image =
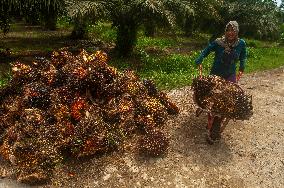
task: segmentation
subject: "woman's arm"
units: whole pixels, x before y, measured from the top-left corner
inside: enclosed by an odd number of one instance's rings
[[[212,51],[215,49],[217,43],[214,41],[212,43],[208,43],[210,44],[203,50],[199,56],[195,61],[196,65],[200,65],[205,57],[207,57],[210,53]]]
[[[247,57],[247,52],[246,45],[245,41],[241,41],[243,42],[243,46],[242,46],[239,58],[240,62],[240,64],[239,71],[243,72],[244,71]]]
[[[247,52],[246,45],[245,41],[241,41],[243,42],[243,45],[241,49],[239,60],[240,60],[240,64],[239,71],[237,76],[237,80],[238,82],[241,77],[244,71],[247,57]]]

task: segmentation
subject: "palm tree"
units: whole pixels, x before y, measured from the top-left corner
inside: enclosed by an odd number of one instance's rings
[[[88,9],[96,12],[101,9],[104,14],[106,19],[112,22],[113,27],[117,28],[116,46],[116,50],[119,56],[129,56],[133,51],[137,38],[137,34],[139,26],[143,25],[144,23],[148,23],[152,21],[162,22],[170,26],[174,24],[174,16],[173,12],[169,8],[169,4],[177,2],[173,0],[90,0],[87,2],[97,2],[97,6],[93,6],[93,9]],[[103,9],[99,8],[103,7]],[[78,0],[75,1],[79,2]]]
[[[3,0],[3,2],[0,2],[0,29],[5,33],[7,33],[9,29],[9,11],[8,11],[9,9],[7,3],[6,4]]]
[[[170,26],[174,25],[174,13],[169,10],[168,4],[171,2],[173,3],[175,1],[161,0],[110,0],[110,3],[108,3],[109,17],[113,24],[117,28],[116,49],[119,56],[127,56],[131,54],[135,45],[137,38],[138,27],[145,23],[158,22],[162,22]]]
[[[45,28],[51,30],[55,30],[58,16],[65,10],[65,1],[63,0],[42,0],[38,1],[33,1],[39,3],[38,5],[41,17]]]
[[[104,1],[97,0],[97,1],[84,1],[68,0],[70,1],[66,1],[66,5],[67,13],[72,19],[74,24],[74,27],[71,36],[74,39],[81,39],[87,37],[88,32],[87,27],[90,24],[105,16],[106,12],[106,10],[105,6],[106,2]]]
[[[5,17],[7,21],[10,17],[17,16],[24,17],[28,22],[32,20],[28,20],[33,18],[32,22],[39,20],[41,21],[46,29],[54,30],[56,27],[57,18],[60,14],[64,12],[66,6],[65,4],[65,0],[1,0],[0,3],[0,11],[1,15],[0,17],[2,24]]]

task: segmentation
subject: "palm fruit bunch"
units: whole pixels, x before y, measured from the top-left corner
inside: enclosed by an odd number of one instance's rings
[[[83,50],[77,56],[67,51],[56,51],[52,53],[51,59],[39,58],[27,65],[19,62],[15,63],[12,68],[12,79],[8,84],[0,89],[0,155],[15,165],[18,181],[31,184],[45,182],[50,178],[54,167],[68,157],[79,158],[112,151],[124,145],[126,141],[138,139],[126,139],[136,135],[141,139],[139,148],[145,153],[156,157],[166,152],[168,145],[168,139],[161,130],[164,123],[169,115],[175,115],[179,113],[178,107],[169,99],[165,93],[159,91],[152,80],[141,80],[133,70],[126,70],[121,72],[107,64],[107,54],[101,51],[90,54]]]
[[[218,76],[212,75],[207,76],[201,79],[197,78],[193,79],[192,88],[194,92],[194,100],[197,105],[201,108],[218,115],[232,119],[239,120],[247,120],[253,115],[252,96],[245,93],[243,89],[236,84],[225,80]]]
[[[45,182],[49,175],[51,169],[58,163],[62,160],[62,156],[60,154],[60,146],[56,144],[59,142],[60,138],[58,131],[54,126],[47,124],[46,119],[44,111],[36,108],[28,108],[23,110],[20,117],[12,126],[8,127],[3,135],[3,142],[0,148],[0,152],[3,157],[8,160],[17,167],[17,176],[19,181],[32,184],[40,182]]]
[[[45,109],[49,107],[50,103],[50,87],[48,86],[46,86],[46,84],[42,82],[35,81],[35,82],[28,83],[24,86],[23,91],[25,106],[31,108],[33,107],[41,109]]]
[[[164,133],[158,130],[154,129],[150,130],[149,129],[148,133],[139,140],[140,144],[140,152],[149,156],[155,157],[160,156],[165,154],[167,149],[169,145],[169,142],[167,138]]]

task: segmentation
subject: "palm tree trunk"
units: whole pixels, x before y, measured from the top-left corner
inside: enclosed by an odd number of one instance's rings
[[[75,18],[75,22],[73,30],[71,34],[71,38],[76,39],[82,39],[87,37],[88,35],[88,31],[87,27],[88,25],[86,20],[81,17],[77,17],[79,18]]]
[[[155,25],[154,21],[150,20],[148,20],[150,21],[144,24],[145,30],[145,35],[148,37],[154,37],[155,33]]]
[[[119,24],[118,27],[116,42],[116,51],[117,51],[119,56],[124,57],[126,57],[132,54],[137,38],[137,24],[136,26],[135,22],[125,22]]]
[[[184,29],[185,31],[185,35],[189,37],[192,36],[194,28],[194,18],[192,17],[187,17],[185,20],[185,24]]]
[[[52,30],[56,30],[57,16],[57,10],[52,9],[54,8],[49,8],[51,9],[44,14],[46,15],[43,15],[44,18],[43,22],[44,20],[44,25],[45,29]]]

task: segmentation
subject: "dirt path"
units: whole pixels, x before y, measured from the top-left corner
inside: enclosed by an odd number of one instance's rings
[[[64,187],[68,188],[91,187],[117,187],[121,188],[126,187],[159,187],[168,188],[178,187],[182,188],[189,187],[265,187],[284,187],[284,67],[269,71],[245,75],[239,84],[253,95],[254,116],[248,121],[242,121],[230,122],[226,129],[220,142],[212,146],[207,144],[205,140],[205,135],[206,115],[204,114],[197,118],[193,115],[195,107],[192,102],[192,93],[189,87],[171,91],[169,94],[182,110],[179,116],[167,122],[166,131],[169,134],[171,143],[167,156],[155,159],[146,159],[134,154],[127,150],[123,152],[118,152],[98,158],[77,162],[71,162],[56,169],[53,179],[49,184],[41,187]],[[9,172],[10,166],[6,163],[0,160],[0,175],[7,177],[0,179],[0,187],[6,188],[27,187],[16,183],[9,176]]]

